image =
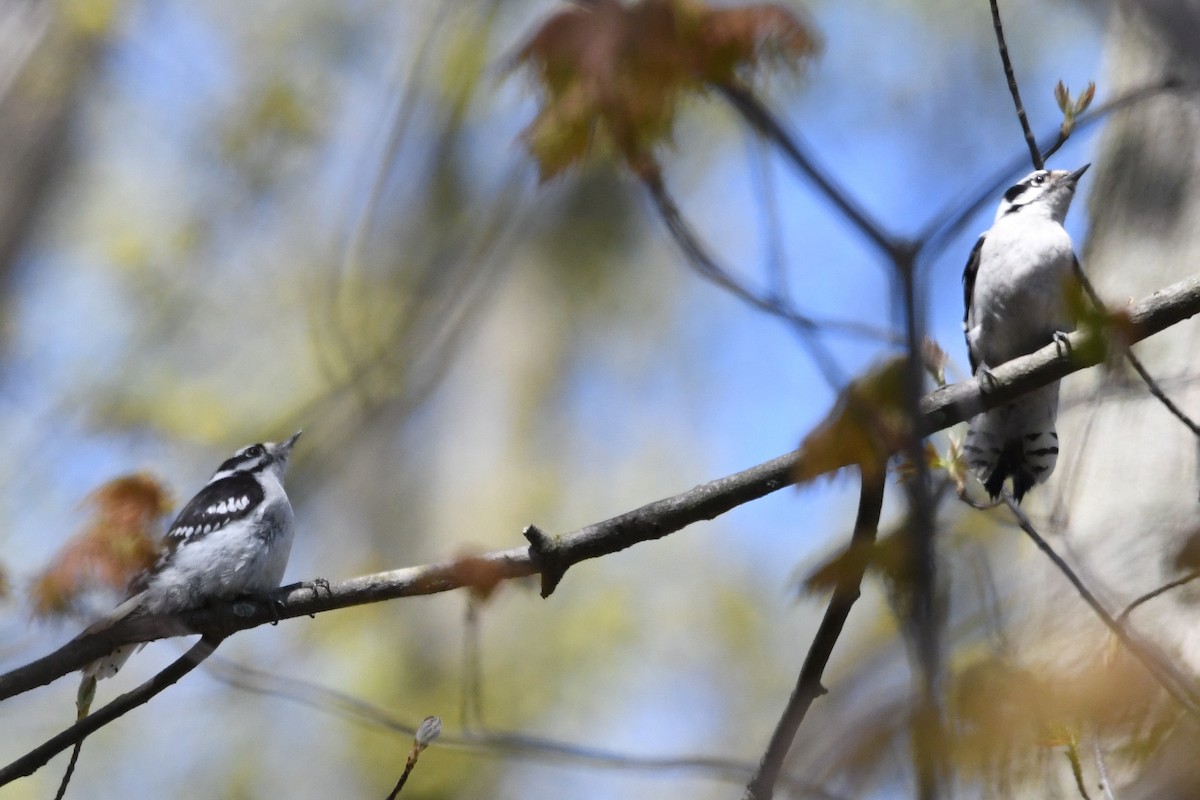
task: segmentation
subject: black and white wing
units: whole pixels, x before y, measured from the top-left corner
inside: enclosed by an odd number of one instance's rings
[[[973,297],[974,287],[979,266],[982,247],[986,234],[979,237],[971,252],[963,273],[964,305],[963,332],[965,336],[972,374],[978,370],[980,360],[972,349],[969,332],[972,325]]]
[[[253,474],[245,472],[237,472],[212,481],[197,493],[179,514],[166,534],[166,544],[172,551],[183,542],[197,539],[224,527],[251,514],[264,499],[263,487]]]
[[[136,576],[129,586],[128,597],[133,598],[147,588],[154,576],[172,563],[175,552],[183,543],[201,538],[251,514],[264,498],[263,489],[253,475],[243,472],[236,472],[227,476],[212,480],[193,497],[174,520],[163,540],[162,553],[154,566]]]

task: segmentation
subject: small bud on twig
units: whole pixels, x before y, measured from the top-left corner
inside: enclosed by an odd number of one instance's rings
[[[423,750],[440,735],[442,727],[442,722],[440,718],[436,716],[427,716],[418,727],[415,737],[415,744],[419,750]]]
[[[431,744],[441,733],[442,723],[440,718],[436,716],[428,716],[420,724],[415,733],[412,747],[408,755],[404,769],[396,785],[388,796],[386,800],[394,800],[404,786],[410,774],[418,761],[419,754]]]

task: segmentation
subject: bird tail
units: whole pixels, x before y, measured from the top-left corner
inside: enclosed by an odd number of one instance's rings
[[[1054,469],[1058,454],[1058,437],[1055,429],[1058,401],[1058,384],[1054,383],[1023,397],[1012,403],[978,415],[971,421],[963,449],[969,464],[978,475],[990,497],[994,500],[1000,496],[1005,480],[1011,477],[1013,497],[1019,502],[1034,485],[1046,481]]]
[[[114,676],[131,656],[143,647],[145,643],[121,645],[110,654],[87,665],[82,671],[84,678],[104,679]],[[107,629],[141,609],[144,593],[139,593],[121,603],[108,616],[85,629],[79,636],[89,635]]]

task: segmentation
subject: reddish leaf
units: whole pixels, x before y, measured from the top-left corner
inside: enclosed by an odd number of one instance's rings
[[[695,0],[642,0],[626,5],[614,0],[596,0],[588,5],[568,8],[550,16],[517,53],[515,62],[533,69],[543,94],[541,109],[522,137],[538,164],[543,181],[550,179],[581,160],[598,138],[638,173],[654,168],[653,148],[670,139],[678,104],[688,92],[698,92],[710,85],[733,80],[736,69],[754,66],[768,59],[792,64],[816,51],[816,39],[810,29],[780,5],[758,5],[729,10],[714,10]]]
[[[101,588],[122,591],[134,576],[154,563],[159,553],[158,521],[171,508],[168,493],[157,480],[147,474],[132,474],[106,483],[91,494],[85,502],[91,513],[84,529],[65,544],[30,587],[30,599],[34,615],[46,617],[66,614],[74,609],[76,600],[86,592]]]
[[[905,358],[895,357],[854,380],[843,392],[833,410],[801,443],[801,455],[794,472],[797,482],[802,483],[845,466],[857,464],[865,471],[883,471],[890,455],[902,447],[910,435],[911,427],[904,405]]]
[[[450,565],[450,578],[468,588],[476,599],[485,601],[489,599],[505,576],[499,564],[475,555],[464,555],[459,557]]]

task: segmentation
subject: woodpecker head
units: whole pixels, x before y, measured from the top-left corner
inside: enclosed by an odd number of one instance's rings
[[[282,483],[292,448],[303,431],[297,431],[291,438],[279,443],[259,443],[246,446],[240,449],[229,459],[223,462],[211,479],[210,483],[238,472],[259,473],[270,468]]]
[[[1073,172],[1065,170],[1038,170],[1031,173],[1006,191],[996,214],[996,222],[1008,214],[1018,213],[1038,215],[1048,217],[1061,224],[1065,219],[1078,181],[1091,164],[1086,164]]]

